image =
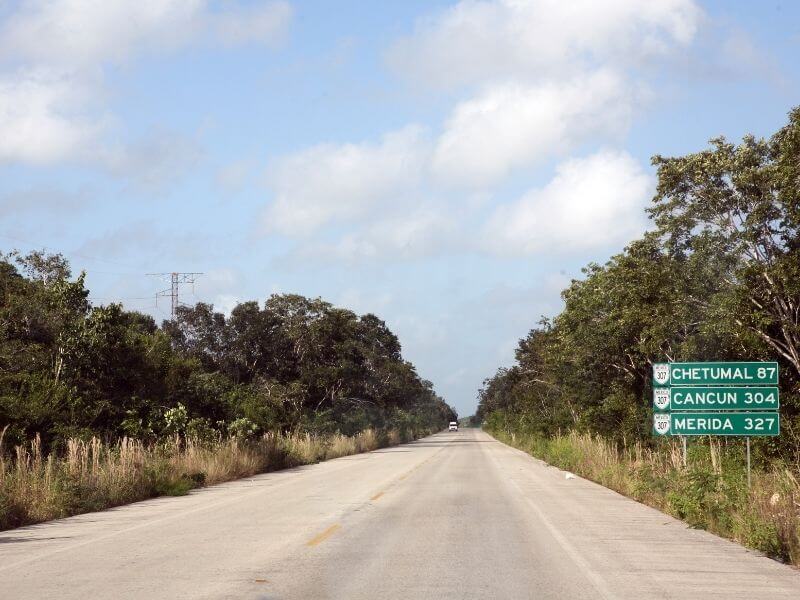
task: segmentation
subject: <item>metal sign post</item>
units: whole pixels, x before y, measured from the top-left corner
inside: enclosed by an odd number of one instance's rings
[[[681,436],[682,445],[682,449],[683,467],[686,468],[687,464],[687,437],[685,436]]]
[[[747,485],[749,491],[751,487],[751,464],[750,441],[750,437],[746,435],[746,452],[747,474]]]

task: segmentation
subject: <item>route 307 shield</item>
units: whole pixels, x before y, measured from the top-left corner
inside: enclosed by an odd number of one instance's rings
[[[659,385],[664,385],[668,383],[670,378],[670,365],[667,363],[658,363],[653,365],[653,375],[655,383]]]
[[[655,408],[659,410],[668,410],[671,403],[671,388],[653,388],[653,403]]]
[[[669,414],[659,413],[661,414],[653,414],[653,427],[656,434],[661,435],[665,435],[669,433],[671,428],[671,415]]]

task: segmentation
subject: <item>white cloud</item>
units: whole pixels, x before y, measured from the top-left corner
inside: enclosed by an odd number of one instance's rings
[[[215,311],[223,314],[227,317],[230,316],[233,309],[243,301],[237,295],[225,294],[220,294],[213,298],[211,303],[213,304]]]
[[[543,188],[529,191],[516,202],[497,208],[486,226],[484,240],[488,249],[499,255],[568,254],[588,250],[596,250],[625,243],[645,230],[644,206],[653,189],[652,179],[629,154],[603,151],[586,158],[568,160],[557,167],[555,177]]]
[[[676,45],[687,45],[695,34],[702,12],[693,0],[569,0],[463,0],[436,16],[420,21],[412,35],[398,41],[387,54],[390,64],[410,78],[436,87],[478,83],[487,81],[513,79],[533,79],[543,76],[560,75],[574,69],[582,70],[610,60],[632,62],[663,54]]]
[[[523,174],[551,159],[621,143],[648,92],[645,76],[636,67],[655,57],[670,58],[692,42],[703,14],[693,0],[611,0],[607,2],[538,0],[462,0],[448,10],[419,23],[414,34],[394,44],[387,57],[392,65],[411,79],[438,86],[469,85],[469,94],[456,103],[437,134],[428,136],[415,127],[387,134],[379,143],[318,145],[278,160],[268,178],[273,200],[265,213],[265,230],[297,236],[325,233],[301,244],[290,254],[293,258],[351,263],[355,261],[417,258],[475,246],[495,253],[528,254],[562,241],[572,249],[596,248],[607,243],[627,241],[643,229],[642,199],[650,180],[628,155],[603,152],[587,159],[562,162],[552,183],[495,212],[485,241],[472,241],[466,233],[479,206],[468,207],[464,201],[458,218],[443,219],[444,207],[456,205],[456,190],[496,194],[500,184],[521,183]],[[608,229],[606,213],[620,221]]]
[[[0,57],[6,60],[20,60],[49,64],[76,66],[94,66],[99,63],[114,62],[127,57],[140,44],[150,45],[169,38],[170,31],[179,40],[184,38],[188,23],[195,19],[203,3],[199,0],[28,0],[22,2],[17,11],[8,17],[0,30]]]
[[[0,76],[0,163],[16,160],[32,163],[47,163],[65,159],[85,152],[88,145],[103,129],[105,117],[89,118],[85,106],[90,103],[91,93],[85,82],[68,74],[46,69],[32,70],[21,70],[10,76]]]
[[[164,264],[165,258],[180,262],[179,268],[188,271],[194,270],[196,265],[207,264],[218,257],[222,249],[221,238],[216,238],[208,231],[177,231],[173,228],[164,228],[157,222],[150,220],[127,221],[115,229],[106,231],[84,241],[76,251],[84,256],[120,259],[125,263],[141,265],[143,270],[156,271],[175,269],[175,264]]]
[[[152,188],[158,188],[170,182],[175,182],[201,159],[203,153],[200,142],[194,137],[176,131],[158,130],[153,131],[134,141],[106,147],[96,153],[96,159],[112,173],[134,182],[141,186]]]
[[[0,162],[23,162],[31,164],[50,164],[58,162],[86,163],[90,162],[105,168],[110,172],[149,186],[155,186],[172,179],[197,162],[201,153],[199,141],[194,137],[162,129],[148,132],[132,141],[110,143],[103,141],[103,136],[113,130],[115,120],[101,109],[96,111],[98,103],[93,99],[97,92],[97,82],[75,72],[44,68],[26,70],[22,69],[9,76],[0,76]]]
[[[228,163],[217,169],[214,177],[216,185],[223,191],[228,192],[232,192],[240,190],[245,184],[256,167],[255,161],[248,159],[240,159]]]
[[[0,162],[47,163],[65,160],[106,161],[109,149],[100,149],[100,137],[111,121],[102,109],[97,115],[97,100],[102,94],[103,69],[142,53],[180,47],[186,44],[216,42],[227,44],[279,41],[285,33],[291,16],[290,6],[284,1],[248,5],[226,2],[223,10],[214,7],[210,0],[24,0],[12,9],[5,10],[0,26]]]
[[[494,86],[477,97],[458,104],[453,111],[436,146],[433,162],[433,170],[442,180],[469,185],[486,185],[496,181],[515,169],[530,166],[545,158],[562,153],[585,141],[601,136],[615,138],[626,132],[632,117],[635,94],[619,76],[609,71],[601,71],[564,83],[549,83],[537,85],[505,84]]]
[[[452,250],[456,243],[455,238],[460,224],[458,216],[432,206],[412,209],[405,213],[392,214],[344,235],[332,243],[307,242],[298,247],[290,257],[295,260],[312,260],[317,264],[333,261],[349,264],[388,260],[410,260],[427,257],[440,253],[446,249]]]
[[[226,13],[209,15],[210,27],[220,41],[231,45],[257,42],[271,44],[282,42],[287,32],[292,13],[291,7],[288,2],[281,1],[247,7],[243,7]]]
[[[57,217],[74,216],[87,208],[94,196],[88,188],[79,188],[75,190],[71,190],[42,183],[41,183],[0,194],[0,217],[7,219],[6,226],[10,225],[9,220],[22,215],[39,213],[43,216]]]
[[[751,77],[762,78],[778,87],[785,88],[787,84],[787,77],[781,70],[779,61],[766,50],[758,46],[746,32],[739,30],[734,30],[729,32],[726,38],[720,45],[720,63],[718,67],[729,76],[739,76],[746,75]]]
[[[216,311],[228,316],[238,303],[253,299],[251,298],[242,298],[240,294],[242,287],[242,277],[240,271],[230,268],[214,268],[206,271],[196,279],[196,283],[186,290],[191,290],[190,295],[187,291],[187,302],[193,303],[200,301],[212,303]]]
[[[205,294],[218,294],[227,293],[241,285],[242,281],[241,274],[239,271],[229,268],[216,268],[205,273],[198,281],[197,287],[202,290]]]
[[[191,41],[212,38],[228,43],[244,43],[256,41],[273,41],[283,35],[290,19],[291,9],[287,2],[270,2],[248,7],[226,2],[226,10],[213,10],[209,0],[28,0],[21,3],[19,9],[8,17],[0,28],[0,59],[7,61],[21,61],[46,64],[90,67],[126,59],[140,51],[180,46]]]
[[[374,256],[379,257],[387,254],[407,258],[413,258],[430,255],[441,249],[443,245],[449,245],[450,238],[455,229],[454,222],[455,216],[433,208],[424,208],[397,217],[393,219],[379,222],[369,230],[367,239]]]
[[[370,292],[366,292],[362,289],[353,288],[349,288],[342,291],[339,295],[336,301],[337,306],[345,307],[350,310],[358,314],[380,314],[386,311],[392,303],[394,298],[392,293],[384,291]]]
[[[274,200],[265,213],[264,220],[265,229],[291,235],[305,235],[315,232],[323,225],[345,219],[357,219],[395,201],[419,182],[429,153],[424,133],[419,127],[411,126],[386,134],[379,143],[345,144],[321,144],[281,159],[272,166],[267,182],[274,195]]]

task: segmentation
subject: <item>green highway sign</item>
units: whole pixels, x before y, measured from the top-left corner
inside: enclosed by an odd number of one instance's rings
[[[685,363],[659,363],[653,365],[653,378],[655,386],[716,385],[778,385],[779,368],[777,362],[687,362]]]
[[[778,387],[704,386],[679,386],[675,387],[653,387],[653,408],[657,411],[692,411],[711,410],[715,411],[742,410],[777,410],[780,406]]]
[[[654,413],[653,432],[660,436],[728,435],[747,436],[777,436],[780,432],[780,417],[778,412],[675,412],[671,413]]]
[[[737,436],[776,436],[780,434],[780,403],[778,383],[779,369],[777,362],[685,362],[681,363],[658,363],[653,365],[653,433],[658,436],[687,436],[710,435]]]

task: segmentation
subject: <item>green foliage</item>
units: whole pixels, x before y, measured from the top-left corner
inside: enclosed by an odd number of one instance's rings
[[[651,364],[668,360],[779,360],[781,368],[782,436],[755,443],[756,461],[786,460],[800,470],[800,331],[800,108],[791,111],[788,124],[766,141],[747,136],[737,145],[720,138],[712,140],[710,149],[680,157],[653,157],[658,171],[658,186],[650,213],[655,228],[603,265],[591,264],[563,291],[564,309],[555,319],[543,321],[519,342],[514,367],[501,369],[483,384],[477,417],[499,431],[533,433],[546,436],[569,430],[598,433],[620,445],[636,440],[651,443]],[[687,516],[709,508],[702,493],[681,495]],[[687,485],[705,489],[699,480]]]
[[[372,450],[412,439],[427,432],[414,432],[407,438],[395,430],[377,432],[368,428],[354,436],[268,433],[260,436],[204,439],[173,437],[150,443],[124,438],[113,444],[105,444],[97,438],[85,440],[72,439],[66,441],[67,452],[44,456],[40,438],[36,437],[27,444],[16,447],[15,458],[8,461],[0,452],[0,530],[111,507],[160,495],[184,495],[193,489],[277,469],[306,464]],[[200,424],[189,421],[187,431]],[[247,431],[250,425],[239,423]],[[0,429],[0,448],[3,441]]]
[[[198,486],[196,479],[186,474],[182,474],[179,478],[171,479],[157,478],[153,487],[153,495],[160,496],[181,496],[185,495],[190,491]]]
[[[177,406],[166,410],[164,414],[164,422],[163,433],[168,435],[183,434],[186,432],[186,428],[189,418],[185,405],[179,403]]]
[[[210,442],[219,437],[219,433],[213,428],[209,420],[205,418],[193,418],[187,422],[186,429],[186,437],[199,443]]]
[[[227,435],[242,439],[268,432],[357,433],[368,428],[439,429],[456,415],[402,357],[397,337],[374,315],[359,316],[321,300],[294,295],[273,295],[261,306],[255,302],[240,303],[227,318],[207,304],[179,308],[176,318],[158,326],[150,316],[124,310],[121,305],[91,306],[82,273],[74,281],[64,257],[37,252],[24,256],[14,253],[0,257],[0,429],[6,427],[5,440],[7,449],[40,435],[44,449],[63,449],[68,437],[116,439],[126,436],[148,441],[177,435],[207,442]]]
[[[230,422],[227,426],[228,435],[236,439],[246,439],[254,435],[258,429],[256,425],[246,417],[240,417]]]

